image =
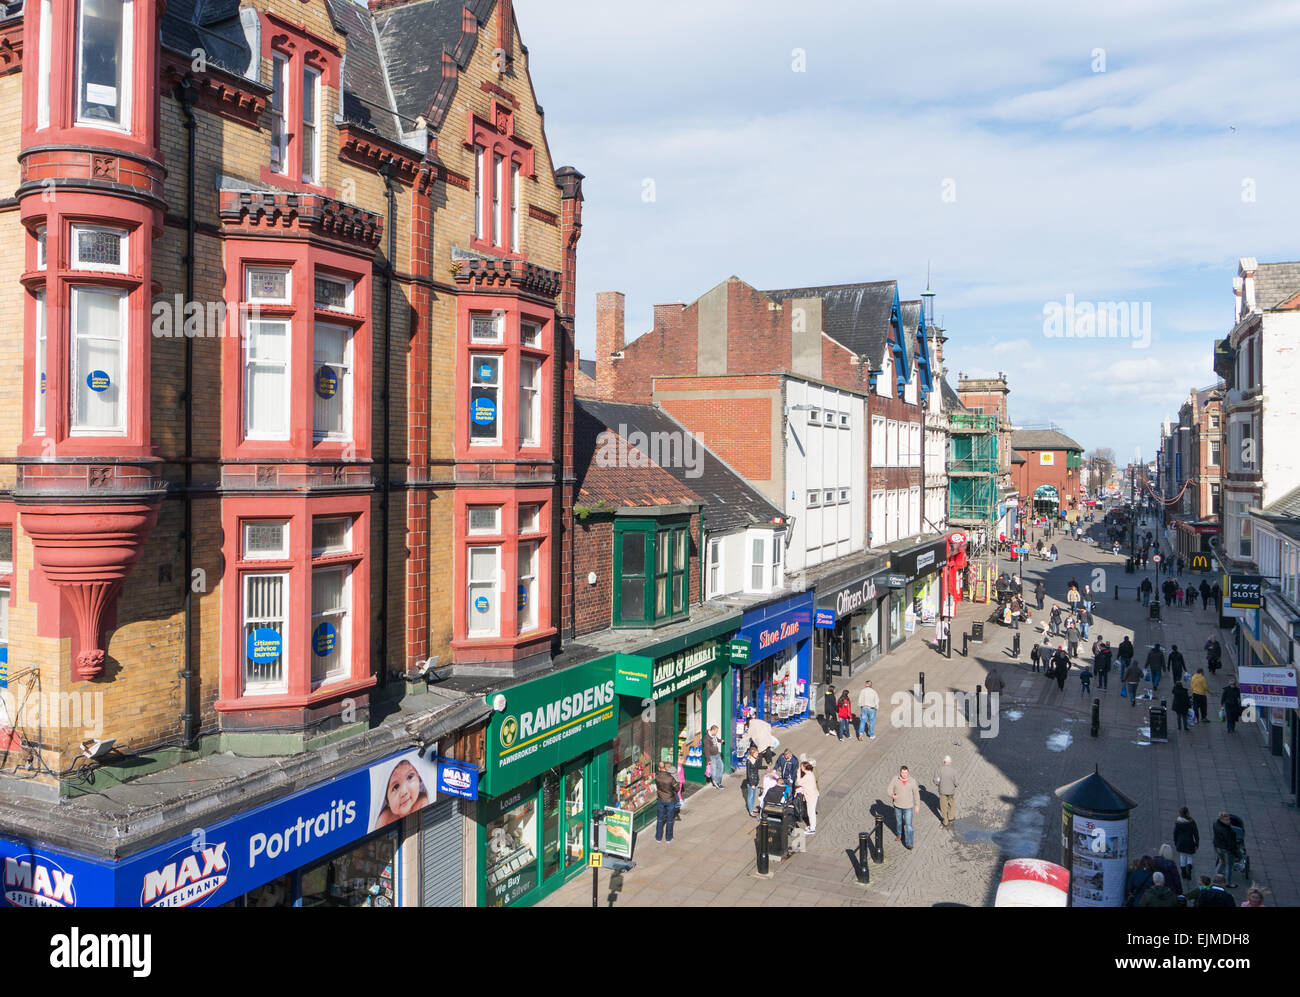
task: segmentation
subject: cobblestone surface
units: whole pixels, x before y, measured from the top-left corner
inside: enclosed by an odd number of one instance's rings
[[[872,906],[991,905],[1005,858],[1037,856],[1060,862],[1060,806],[1052,792],[1094,768],[1139,804],[1131,816],[1131,855],[1152,854],[1170,838],[1178,806],[1188,806],[1202,833],[1196,872],[1213,872],[1212,823],[1221,809],[1244,817],[1253,881],[1266,888],[1268,905],[1300,905],[1300,859],[1291,847],[1300,835],[1300,812],[1287,801],[1283,760],[1269,756],[1260,724],[1240,724],[1234,735],[1214,720],[1187,733],[1170,728],[1168,744],[1150,742],[1145,701],[1130,706],[1112,675],[1111,689],[1082,697],[1076,670],[1063,690],[1029,669],[1030,630],[1021,628],[1023,654],[1011,655],[1012,631],[987,623],[984,644],[972,644],[970,658],[962,658],[960,634],[990,613],[990,606],[961,604],[951,660],[934,651],[922,629],[899,649],[854,675],[848,683],[855,700],[865,678],[871,678],[882,699],[875,741],[837,743],[812,720],[781,732],[782,744],[816,759],[820,790],[818,830],[802,853],[772,864],[766,879],[754,873],[754,821],[745,814],[739,774],[728,775],[724,791],[705,788],[687,802],[673,844],[655,843],[652,833],[638,836],[635,869],[626,874],[619,905],[680,906]],[[1026,591],[1039,576],[1045,579],[1048,600],[1062,601],[1071,578],[1098,590],[1097,623],[1084,647],[1100,632],[1114,645],[1130,634],[1142,660],[1149,644],[1178,645],[1192,670],[1205,664],[1201,648],[1215,628],[1216,612],[1171,608],[1161,624],[1149,623],[1134,591],[1142,576],[1124,574],[1123,560],[1085,544],[1057,539],[1061,560],[1025,564]],[[920,671],[926,672],[926,691],[971,691],[995,666],[1006,684],[995,729],[915,726],[911,692]],[[922,786],[923,807],[915,816],[915,849],[908,853],[894,838],[885,787],[906,763]],[[876,813],[886,818],[884,864],[872,865],[869,885],[858,885],[850,856],[862,831],[872,829]],[[932,779],[943,755],[952,755],[959,779],[955,828],[942,828]],[[545,905],[590,905],[591,879],[582,876],[545,900]],[[1211,716],[1216,716],[1218,695],[1234,664],[1224,631],[1225,666],[1211,682]],[[1093,697],[1101,698],[1101,736],[1089,736],[1089,708]],[[601,874],[601,903],[606,903],[607,874]],[[896,693],[905,708],[890,711]]]

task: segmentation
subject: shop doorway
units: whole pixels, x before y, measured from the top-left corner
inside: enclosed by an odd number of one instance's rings
[[[823,685],[832,684],[834,678],[843,675],[851,669],[851,635],[850,618],[846,617],[838,621],[834,629],[817,629],[815,639],[822,663],[821,681]]]

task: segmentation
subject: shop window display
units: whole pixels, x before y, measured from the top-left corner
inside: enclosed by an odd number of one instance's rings
[[[564,806],[566,823],[565,846],[565,860],[566,868],[582,864],[585,858],[584,837],[584,777],[582,769],[576,769],[565,776]]]
[[[536,809],[535,798],[530,798],[490,823],[486,829],[486,880],[489,891],[490,905],[499,906],[504,904],[508,895],[506,890],[496,888],[503,887],[507,880],[517,876],[524,882],[532,883],[535,873]]]
[[[396,832],[383,834],[362,843],[354,848],[303,872],[301,885],[302,907],[395,907],[395,872],[398,840]]]
[[[638,811],[656,800],[655,774],[655,761],[653,753],[654,725],[641,720],[635,720],[620,729],[616,750],[613,757],[613,783],[619,809]]]

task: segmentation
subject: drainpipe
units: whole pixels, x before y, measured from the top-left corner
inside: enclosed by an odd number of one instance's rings
[[[384,346],[384,385],[382,395],[383,441],[383,454],[381,494],[381,583],[379,619],[381,623],[380,640],[380,667],[379,686],[385,689],[388,683],[388,637],[390,492],[391,392],[391,313],[392,277],[395,266],[396,238],[396,164],[390,159],[379,169],[384,181],[387,204],[387,244],[385,265],[381,268],[384,290],[383,324]]]
[[[182,714],[183,744],[186,749],[194,746],[198,725],[192,688],[193,672],[193,591],[192,587],[193,563],[193,337],[185,336],[184,407],[185,411],[184,446],[183,538],[184,644],[184,668],[181,673],[184,705]],[[177,88],[177,96],[184,119],[187,136],[185,299],[187,304],[194,299],[195,247],[196,218],[195,211],[195,157],[197,124],[193,109],[198,99],[198,90],[187,76]]]

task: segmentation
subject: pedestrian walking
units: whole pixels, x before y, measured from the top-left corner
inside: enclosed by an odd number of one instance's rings
[[[942,826],[951,827],[955,819],[955,794],[958,787],[958,783],[951,756],[944,756],[942,763],[935,776],[936,789],[940,800],[940,813]]]
[[[1222,647],[1216,637],[1212,637],[1207,640],[1204,648],[1207,660],[1207,664],[1210,674],[1214,674],[1221,666]]]
[[[1216,611],[1221,615],[1222,589],[1217,581],[1211,588],[1211,597],[1216,607]]]
[[[838,726],[838,707],[835,686],[828,685],[824,695],[822,725],[826,736],[835,736]]]
[[[1215,875],[1213,883],[1208,875],[1200,875],[1199,880],[1200,885],[1193,898],[1189,897],[1189,901],[1194,899],[1193,907],[1236,907],[1236,902],[1224,887],[1224,877],[1220,875]]]
[[[1196,823],[1190,816],[1189,809],[1185,806],[1180,808],[1179,815],[1175,821],[1173,831],[1174,846],[1178,853],[1181,877],[1190,886],[1194,863],[1194,855],[1199,846],[1199,833]]]
[[[751,816],[758,816],[759,812],[756,808],[759,788],[762,782],[763,770],[757,746],[751,744],[745,758],[745,777],[744,786],[747,809]]]
[[[1031,649],[1030,653],[1031,671],[1035,673],[1040,672],[1040,667],[1044,664],[1041,660],[1042,648],[1047,646],[1048,640],[1045,635],[1042,645],[1034,644]]]
[[[719,734],[719,728],[716,724],[709,728],[706,744],[708,761],[708,776],[712,781],[714,786],[719,789],[723,789],[723,743]]]
[[[1054,605],[1049,615],[1050,633],[1055,636],[1060,636],[1062,619],[1062,611],[1060,605]]]
[[[1198,668],[1196,672],[1191,678],[1189,685],[1192,707],[1199,722],[1207,722],[1207,717],[1209,688],[1204,669]]]
[[[876,716],[879,705],[879,696],[872,686],[872,682],[868,679],[859,695],[858,703],[860,712],[859,721],[858,737],[860,741],[865,731],[867,739],[875,739],[874,730]]]
[[[1081,596],[1077,581],[1071,579],[1068,585],[1067,594],[1067,602],[1069,605],[1071,613],[1077,610],[1078,605],[1081,599]]]
[[[1117,654],[1119,665],[1122,671],[1126,671],[1135,656],[1135,650],[1130,638],[1127,635],[1120,643]]]
[[[1176,682],[1181,680],[1186,670],[1185,659],[1175,643],[1171,648],[1167,661],[1172,680]]]
[[[1045,586],[1041,579],[1035,584],[1035,596],[1038,610],[1042,611],[1044,607],[1045,593]],[[1039,549],[1041,550],[1042,544],[1041,539],[1039,542]]]
[[[1177,729],[1191,731],[1191,724],[1189,720],[1189,716],[1191,709],[1190,693],[1180,680],[1175,680],[1171,691],[1172,707],[1177,717]]]
[[[1063,645],[1058,647],[1052,658],[1053,677],[1057,682],[1059,690],[1063,691],[1068,672],[1071,666],[1070,658]]]
[[[1226,812],[1220,812],[1213,828],[1213,845],[1216,855],[1216,873],[1224,878],[1225,884],[1228,888],[1235,888],[1235,884],[1231,883],[1233,867],[1238,857],[1238,845],[1235,832],[1232,825],[1230,815]]]
[[[921,802],[918,784],[911,778],[908,766],[902,766],[898,775],[889,784],[888,791],[895,814],[896,840],[901,840],[906,849],[911,850],[913,846],[913,812],[920,807]]]
[[[1077,621],[1072,617],[1066,629],[1066,636],[1068,648],[1068,652],[1071,658],[1077,658],[1078,646],[1081,636]]]
[[[1136,703],[1138,686],[1143,676],[1143,668],[1133,659],[1123,673],[1122,677],[1127,689],[1127,693],[1131,707],[1135,707]]]
[[[1089,668],[1086,664],[1080,666],[1079,674],[1081,685],[1081,697],[1086,697],[1090,692],[1090,688],[1092,675]]]
[[[816,816],[819,793],[815,773],[815,760],[805,759],[800,763],[796,786],[796,794],[802,797],[807,811],[807,834],[812,835],[816,833]]]
[[[1175,894],[1181,893],[1183,886],[1174,851],[1170,844],[1165,843],[1160,846],[1159,853],[1152,859],[1155,872],[1163,876],[1166,883]]]
[[[780,745],[779,739],[774,736],[769,722],[753,717],[746,719],[745,731],[751,743],[757,747],[765,764],[770,764],[774,758],[776,750]]]
[[[1234,733],[1238,722],[1243,711],[1240,690],[1236,684],[1235,679],[1229,678],[1221,694],[1221,706],[1228,733]]]
[[[846,688],[841,694],[837,705],[838,725],[838,740],[842,741],[853,738],[852,725],[852,705],[849,692]]]
[[[1150,601],[1153,587],[1150,578],[1143,578],[1140,588],[1143,606],[1146,607]]]
[[[1200,583],[1199,589],[1201,597],[1203,611],[1208,608],[1209,603],[1211,596],[1211,590],[1206,580],[1202,579]]]
[[[1099,636],[1100,651],[1096,656],[1094,666],[1099,688],[1103,692],[1108,689],[1108,680],[1112,665],[1113,652],[1108,643],[1106,643],[1103,637]]]
[[[1153,862],[1150,856],[1143,856],[1131,863],[1126,882],[1126,895],[1125,906],[1134,907],[1138,906],[1143,895],[1152,884],[1154,871]]]
[[[1157,690],[1165,664],[1164,655],[1158,642],[1149,652],[1146,661],[1147,677],[1151,683],[1153,690]]]
[[[1053,543],[1050,547],[1049,552],[1051,561],[1054,563],[1058,560],[1058,551],[1057,546]]]
[[[673,828],[677,813],[679,783],[673,774],[669,762],[660,762],[658,771],[655,777],[657,806],[657,816],[655,840],[671,843],[673,839]]]
[[[1003,680],[995,667],[990,667],[985,680],[985,689],[990,696],[996,695],[1000,696],[1005,687]]]

